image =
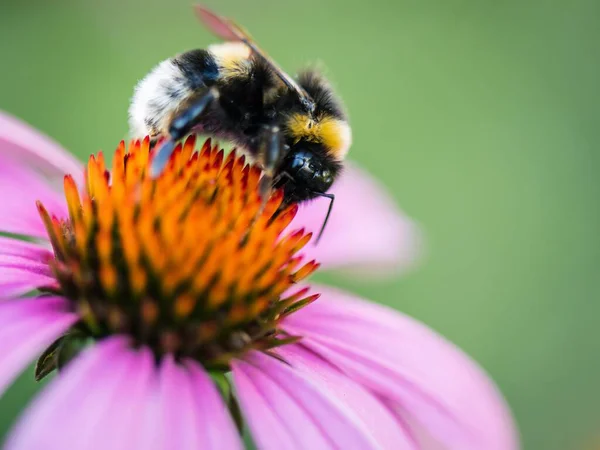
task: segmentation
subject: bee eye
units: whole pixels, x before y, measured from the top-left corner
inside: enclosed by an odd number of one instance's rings
[[[308,165],[308,167],[311,171],[315,171],[316,169],[315,163],[314,165],[311,161]]]

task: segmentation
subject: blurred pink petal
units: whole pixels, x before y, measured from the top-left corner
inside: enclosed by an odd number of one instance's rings
[[[209,378],[200,367],[196,367],[192,378],[185,367],[175,363],[172,357],[167,355],[161,364],[160,377],[160,393],[163,428],[165,433],[162,448],[169,448],[185,450],[230,448],[234,450],[243,448],[236,428],[231,419],[227,419],[226,407]],[[215,417],[211,416],[212,411],[216,413]],[[209,437],[206,433],[212,429]],[[202,394],[209,394],[206,398]],[[195,386],[194,382],[201,383]]]
[[[305,373],[297,371],[285,364],[261,353],[254,352],[246,357],[249,362],[235,361],[232,365],[233,378],[240,404],[247,420],[254,440],[260,450],[301,449],[321,449],[338,448],[346,450],[364,450],[381,448],[369,430],[356,414],[352,411],[324,386]]]
[[[43,246],[36,243],[28,242],[7,237],[0,236],[0,255],[15,256],[34,261],[48,261],[53,255],[53,253]]]
[[[72,361],[60,377],[56,377],[46,389],[33,401],[12,431],[5,446],[6,450],[63,450],[67,448],[106,449],[104,440],[109,431],[98,428],[94,420],[106,413],[119,414],[117,407],[106,411],[106,404],[111,398],[118,401],[115,396],[125,380],[124,376],[134,360],[128,357],[127,340],[121,337],[112,337],[101,342]],[[84,424],[89,417],[89,423],[95,430],[95,441],[88,446],[73,445],[77,439],[86,439],[92,437],[84,434],[79,427]],[[128,375],[135,378],[129,382],[130,387],[137,378],[136,370],[130,370]],[[156,433],[156,429],[147,429],[146,433]]]
[[[283,357],[294,369],[300,371],[307,376],[312,377],[335,395],[347,408],[355,413],[370,431],[382,449],[417,449],[416,444],[409,433],[382,402],[362,386],[354,382],[320,357],[302,345],[288,345],[279,349],[277,353]]]
[[[431,434],[425,427],[418,423],[416,421],[412,416],[398,405],[392,401],[383,402],[389,405],[388,406],[389,410],[395,415],[399,423],[406,427],[408,427],[419,449],[434,450],[451,450],[453,447],[446,445],[441,441],[433,436]],[[455,447],[459,450],[463,447]]]
[[[35,290],[41,286],[54,285],[56,282],[55,278],[45,273],[39,273],[27,269],[11,267],[0,267],[0,299],[17,297],[31,291]]]
[[[40,176],[30,169],[7,160],[0,153],[0,193],[2,193],[2,200],[0,204],[0,232],[6,232],[47,239],[47,233],[36,207],[36,201],[41,201],[51,214],[61,217],[67,217],[67,210],[64,195],[57,190],[53,189],[47,181],[43,180]]]
[[[366,172],[352,163],[348,163],[339,179],[335,183],[330,191],[336,195],[334,206],[328,223],[321,240],[316,246],[313,241],[302,251],[311,259],[316,259],[326,269],[374,266],[377,270],[387,272],[405,268],[415,261],[419,248],[420,237],[416,226],[408,217],[401,212],[382,186]],[[317,235],[325,218],[329,202],[323,198],[318,198],[308,203],[301,204],[299,211],[291,226],[293,228],[305,227]]]
[[[515,427],[506,404],[493,383],[478,366],[456,347],[420,323],[388,308],[369,303],[335,289],[320,286],[315,289],[323,294],[321,299],[287,318],[283,327],[291,333],[304,336],[302,344],[313,350],[386,401],[404,411],[421,426],[449,448],[465,450],[476,449],[505,450],[518,448]]]
[[[213,450],[228,449],[235,450],[244,448],[235,424],[222,398],[216,388],[212,380],[201,366],[197,363],[189,360],[186,364],[193,392],[192,396],[196,404],[199,421],[194,425],[199,429],[203,439],[202,448],[206,450]]]
[[[102,416],[98,422],[92,424],[96,431],[94,441],[99,448],[115,450],[128,450],[136,448],[151,449],[151,442],[158,443],[157,437],[158,423],[148,421],[156,411],[152,409],[157,390],[157,381],[154,356],[149,349],[143,348],[138,350],[124,349],[123,354],[126,359],[122,362],[128,365],[125,374],[115,392],[113,400],[107,407],[107,413]],[[92,444],[79,448],[93,448]],[[100,437],[96,435],[101,432],[106,436]],[[82,417],[86,419],[86,414],[81,413]],[[105,389],[101,386],[100,391]],[[112,365],[108,365],[110,370]]]
[[[233,377],[237,395],[246,421],[253,436],[253,441],[261,448],[265,450],[276,449],[294,449],[295,440],[302,442],[302,433],[305,439],[310,439],[312,445],[327,445],[327,441],[321,435],[315,426],[305,415],[300,406],[296,405],[289,395],[257,370],[248,364],[234,362]],[[287,419],[296,422],[297,427],[286,426]]]
[[[160,408],[164,425],[161,448],[166,448],[169,444],[178,449],[195,449],[203,447],[199,427],[195,426],[199,421],[196,405],[194,401],[192,389],[189,378],[186,373],[184,368],[175,363],[171,355],[166,355],[161,364],[160,373]]]
[[[22,121],[0,110],[0,157],[7,156],[24,166],[37,168],[50,177],[59,178],[66,174],[71,174],[77,179],[83,179],[83,167],[81,163],[53,140]]]
[[[45,297],[22,300],[13,300],[0,303],[0,396],[24,368],[36,358],[43,350],[77,321],[76,315],[66,312],[66,300],[59,297]]]
[[[108,445],[112,438],[113,428],[120,425],[120,421],[128,417],[130,411],[122,408],[121,399],[129,394],[129,390],[134,387],[134,382],[138,381],[135,364],[136,360],[128,349],[124,349],[107,360],[104,366],[96,370],[93,377],[88,380],[85,391],[80,393],[79,398],[70,404],[68,415],[58,416],[54,424],[55,428],[63,430],[62,444],[52,442],[59,448],[103,449],[112,448]],[[39,439],[40,444],[43,439]]]
[[[41,261],[37,261],[27,258],[19,256],[5,255],[2,254],[0,249],[0,274],[5,269],[16,269],[27,273],[43,275],[50,277],[52,276],[52,271],[46,262]]]

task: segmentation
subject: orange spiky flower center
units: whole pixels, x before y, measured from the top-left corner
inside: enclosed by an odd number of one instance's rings
[[[230,360],[250,349],[267,350],[298,339],[281,331],[278,324],[283,317],[314,300],[316,296],[306,296],[306,290],[281,298],[293,285],[313,272],[319,266],[313,261],[303,264],[298,253],[312,237],[302,230],[291,232],[285,230],[297,212],[295,204],[284,208],[282,191],[275,191],[260,210],[262,203],[258,194],[259,168],[246,164],[244,157],[231,152],[227,157],[208,141],[196,152],[193,136],[176,149],[164,173],[154,180],[148,174],[152,152],[148,140],[132,142],[127,153],[124,142],[116,151],[112,171],[107,171],[102,153],[89,159],[82,194],[71,176],[65,176],[64,187],[70,216],[66,221],[50,216],[42,204],[37,204],[54,249],[55,258],[51,263],[60,293],[69,299],[82,318],[79,328],[86,336],[98,339],[114,334],[129,334],[138,344],[150,346],[158,357],[166,353],[195,359],[208,367],[227,367]]]

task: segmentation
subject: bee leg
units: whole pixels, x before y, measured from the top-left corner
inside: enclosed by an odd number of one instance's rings
[[[157,150],[151,164],[150,171],[151,176],[155,177],[161,174],[176,146],[176,142],[190,132],[197,123],[201,115],[211,103],[219,97],[219,93],[217,89],[213,87],[208,90],[185,109],[178,114],[171,122],[168,130],[169,136]]]
[[[259,150],[258,158],[263,168],[263,175],[259,183],[259,193],[262,199],[263,207],[266,202],[273,186],[275,171],[278,166],[282,156],[284,148],[281,130],[278,126],[271,126],[266,128],[262,137],[262,141]]]
[[[257,220],[263,212],[273,186],[275,177],[274,173],[282,156],[284,150],[282,134],[280,128],[276,126],[266,126],[261,136],[257,154],[257,158],[263,169],[263,175],[260,180],[258,188],[261,199],[261,204],[256,214],[248,226],[248,230],[244,236],[243,241],[247,238]]]

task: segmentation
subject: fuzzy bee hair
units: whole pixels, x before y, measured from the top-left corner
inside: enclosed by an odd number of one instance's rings
[[[210,46],[205,50],[194,50],[163,61],[151,70],[136,86],[129,111],[131,132],[134,139],[148,135],[155,137],[168,133],[168,126],[173,117],[193,101],[199,93],[214,85],[220,85],[221,96],[228,92],[230,103],[235,96],[241,104],[249,100],[256,104],[257,87],[252,85],[260,85],[261,100],[267,109],[279,106],[281,126],[286,129],[289,139],[293,142],[305,141],[311,143],[321,143],[335,160],[343,161],[351,144],[351,131],[341,104],[336,98],[328,82],[317,71],[309,70],[299,73],[298,82],[314,99],[316,107],[313,114],[308,114],[300,108],[294,98],[290,98],[281,82],[258,60],[253,58],[250,49],[242,43],[227,42]],[[212,123],[198,123],[195,131],[213,131],[239,145],[247,144],[246,139],[239,139],[234,129],[236,124],[227,125],[227,119],[221,128]]]

